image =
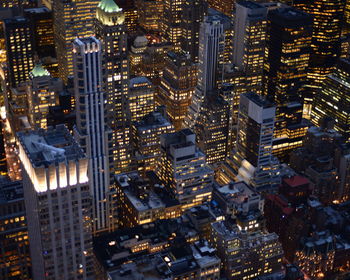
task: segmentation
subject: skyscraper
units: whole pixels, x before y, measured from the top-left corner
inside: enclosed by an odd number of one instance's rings
[[[13,17],[15,18],[4,19],[4,29],[7,57],[8,75],[10,84],[13,88],[17,86],[22,82],[24,82],[28,80],[30,70],[33,69],[34,62],[33,43],[32,35],[30,25],[28,20],[22,17]]]
[[[309,65],[307,77],[306,91],[304,95],[306,104],[305,113],[306,116],[310,116],[313,98],[318,92],[321,87],[326,75],[331,74],[340,55],[340,46],[341,32],[343,24],[344,10],[346,1],[340,0],[294,0],[293,5],[297,8],[307,13],[313,17],[312,32],[312,48]]]
[[[166,62],[158,93],[156,99],[158,105],[165,105],[170,119],[176,130],[178,130],[182,128],[184,120],[187,114],[189,105],[191,104],[191,99],[197,83],[197,67],[188,56],[182,52],[174,53],[176,52],[168,52],[166,58]]]
[[[218,163],[224,161],[228,154],[229,135],[230,137],[229,128],[230,128],[229,121],[230,115],[231,117],[229,103],[224,100],[216,91],[207,94],[203,103],[194,128],[196,135],[196,141],[198,146],[206,155],[206,163],[211,164]]]
[[[278,164],[272,156],[272,145],[274,129],[275,115],[275,106],[264,98],[254,93],[246,93],[241,95],[240,100],[238,119],[237,142],[234,158],[236,164],[237,180],[243,180],[247,183],[252,185],[258,189],[262,187],[277,185],[280,179],[278,175]]]
[[[137,2],[138,18],[138,22],[139,26],[146,30],[148,32],[158,32],[160,31],[162,26],[161,25],[163,19],[164,7],[164,2],[159,0],[136,0]]]
[[[245,76],[249,75],[254,83],[255,91],[260,92],[262,87],[263,72],[264,62],[267,27],[267,8],[261,4],[250,1],[241,0],[236,3],[236,7],[233,46],[233,62],[238,69],[243,72]],[[252,79],[253,74],[256,78]]]
[[[93,24],[98,0],[58,0],[53,2],[54,28],[54,37],[59,69],[59,77],[65,82],[67,82],[68,77],[73,75],[73,62],[72,43],[75,38],[84,37],[93,35]]]
[[[162,156],[157,169],[157,173],[159,177],[164,183],[166,188],[170,190],[175,198],[179,200],[185,210],[186,209],[200,204],[211,199],[213,179],[213,171],[206,163],[205,155],[199,150],[195,143],[195,134],[189,129],[184,129],[174,133],[165,134],[161,135],[161,146]]]
[[[342,134],[348,142],[350,139],[350,103],[348,97],[350,93],[350,61],[347,59],[340,59],[334,72],[327,76],[322,86],[322,90],[315,96],[314,103],[311,116],[312,116],[312,120],[315,125],[320,126],[322,122],[325,118],[332,118],[334,121],[334,128]]]
[[[181,46],[181,50],[189,54],[192,62],[198,63],[199,41],[199,35],[200,25],[204,18],[207,14],[208,6],[207,2],[203,0],[185,0],[183,6],[182,10],[181,23],[181,36],[180,40]]]
[[[93,229],[94,233],[100,232],[108,229],[108,212],[106,198],[110,185],[111,144],[112,136],[111,131],[107,124],[107,113],[106,94],[103,90],[102,65],[102,51],[101,42],[93,37],[86,37],[88,38],[76,39],[73,44],[74,62],[74,83],[76,103],[76,109],[78,107],[76,124],[74,131],[76,138],[86,153],[89,160],[89,172],[88,172],[91,191],[93,195]]]
[[[217,88],[217,82],[218,74],[223,65],[223,55],[225,44],[224,25],[221,17],[217,15],[205,17],[205,21],[201,23],[199,35],[199,64],[198,83],[192,98],[192,102],[189,108],[188,116],[185,122],[188,127],[193,128],[199,113],[206,94],[211,91]]]
[[[146,115],[154,111],[155,107],[155,89],[151,82],[145,77],[136,77],[131,79],[130,78],[129,93],[129,103],[131,115],[131,121],[139,121]]]
[[[113,153],[114,167],[115,171],[120,172],[124,171],[130,163],[130,154],[128,150],[130,139],[130,125],[129,123],[130,117],[128,94],[128,88],[129,70],[127,54],[127,38],[125,22],[125,17],[121,8],[118,7],[113,0],[101,0],[97,8],[96,14],[95,29],[97,38],[101,41],[104,54],[104,62],[105,70],[103,87],[107,98],[108,110],[108,116],[107,120],[109,125],[113,132]]]
[[[162,32],[164,39],[172,43],[175,48],[175,50],[179,50],[180,46],[181,30],[181,17],[183,8],[184,0],[164,0],[164,12],[162,20]]]
[[[18,133],[20,158],[22,162],[24,195],[28,225],[28,232],[30,243],[30,250],[32,262],[33,279],[89,279],[93,275],[91,221],[91,201],[87,173],[88,161],[81,148],[73,138],[67,129],[62,125],[46,130],[39,130]]]
[[[266,82],[265,82],[267,97],[269,100],[275,102],[277,106],[276,111],[276,116],[274,148],[274,154],[282,160],[287,160],[291,149],[298,147],[302,144],[302,138],[306,132],[308,124],[303,118],[303,100],[304,87],[306,83],[311,48],[312,26],[312,17],[306,13],[290,7],[285,7],[272,10],[268,14],[268,34],[266,54],[265,71]]]
[[[49,111],[49,107],[52,106],[58,105],[58,96],[59,92],[63,90],[63,85],[61,80],[51,77],[50,73],[40,64],[36,64],[30,73],[30,78],[27,84],[27,88],[26,88],[28,99],[29,116],[29,120],[31,124],[34,129],[43,128],[47,128],[47,116]]]

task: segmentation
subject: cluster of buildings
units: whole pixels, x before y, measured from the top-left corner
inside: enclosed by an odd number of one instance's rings
[[[217,280],[222,279],[245,280],[347,280],[350,276],[350,87],[350,0],[282,0],[278,2],[257,0],[2,0],[0,7],[0,279],[9,280],[99,280],[130,279]]]

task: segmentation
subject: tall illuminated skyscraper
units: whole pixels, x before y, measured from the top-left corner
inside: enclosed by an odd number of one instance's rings
[[[93,37],[86,37],[88,38],[76,39],[73,44],[74,62],[74,83],[76,103],[77,113],[76,125],[74,129],[75,136],[78,141],[86,153],[89,160],[89,180],[91,191],[93,195],[93,231],[95,234],[108,229],[109,218],[106,199],[110,184],[111,147],[112,133],[107,123],[107,113],[106,94],[103,90],[102,63],[102,49],[101,42]]]
[[[327,76],[322,86],[322,90],[315,97],[312,112],[312,120],[315,125],[320,126],[323,120],[330,117],[334,120],[334,128],[342,134],[348,142],[350,139],[350,102],[349,98],[350,92],[350,61],[347,59],[341,59],[338,63],[334,72]]]
[[[160,0],[137,0],[138,20],[139,26],[149,32],[159,32],[162,28],[161,24],[163,19],[164,6],[164,2]]]
[[[66,279],[93,279],[91,219],[91,198],[87,176],[88,160],[81,148],[73,138],[65,126],[59,125],[55,129],[39,130],[18,133],[20,158],[22,164],[24,197],[28,224],[28,231],[32,264],[32,273],[33,279],[43,280]]]
[[[22,82],[28,81],[29,76],[29,72],[33,69],[34,59],[33,40],[31,36],[32,35],[30,25],[28,20],[22,17],[13,17],[15,18],[5,19],[4,22],[4,29],[5,41],[7,56],[7,64],[9,72],[8,75],[9,81],[11,86],[14,87],[18,86]]]
[[[101,0],[97,7],[95,24],[96,36],[101,41],[104,54],[103,62],[104,68],[104,90],[107,98],[108,108],[108,115],[107,122],[113,132],[113,150],[114,170],[119,173],[125,171],[131,161],[130,154],[128,149],[130,141],[130,126],[129,121],[131,117],[129,108],[128,91],[129,70],[127,52],[127,38],[124,13],[113,0]]]
[[[188,116],[185,121],[188,127],[193,128],[196,122],[196,120],[201,109],[202,104],[207,93],[217,88],[217,79],[223,65],[223,54],[225,46],[225,40],[224,25],[221,17],[217,15],[204,17],[206,18],[201,24],[199,36],[199,62],[198,83],[193,96],[191,104],[189,108]]]
[[[206,162],[209,164],[215,164],[224,161],[228,154],[228,148],[230,132],[229,120],[231,115],[229,103],[227,102],[219,95],[217,91],[207,93],[207,94],[203,103],[194,128],[196,135],[196,141],[198,146],[206,155]]]
[[[175,50],[179,50],[180,46],[181,30],[181,19],[184,1],[185,0],[164,0],[164,12],[162,20],[162,32],[164,39],[172,43],[175,48]]]
[[[56,78],[52,78],[49,72],[40,64],[36,64],[30,73],[30,79],[28,80],[26,89],[28,98],[29,120],[31,124],[34,129],[43,128],[47,128],[47,116],[49,112],[49,107],[58,105],[58,98],[59,92],[63,91],[63,85],[61,80]]]
[[[68,77],[73,75],[73,61],[72,44],[74,39],[93,35],[93,26],[96,9],[99,0],[55,0],[53,3],[54,25],[54,37],[59,68],[59,77],[65,82],[67,81]]]
[[[187,114],[189,105],[197,83],[197,67],[187,55],[181,52],[176,53],[174,52],[168,52],[167,54],[165,67],[163,71],[163,76],[161,80],[161,84],[159,88],[159,92],[157,96],[157,101],[158,105],[165,105],[170,119],[176,130],[178,130],[182,128],[184,120]]]
[[[184,1],[181,19],[181,37],[180,41],[181,43],[181,50],[189,54],[192,62],[198,63],[199,41],[199,35],[200,25],[204,18],[207,14],[208,6],[207,2],[203,0],[184,0]]]
[[[307,13],[313,17],[312,32],[312,49],[309,66],[307,80],[307,86],[305,94],[306,107],[305,108],[305,115],[310,116],[311,111],[310,111],[313,98],[317,93],[321,87],[324,80],[328,74],[331,74],[340,55],[340,47],[341,31],[343,23],[345,4],[345,0],[294,0],[293,5],[299,9]]]
[[[233,62],[238,69],[251,78],[253,82],[251,89],[257,92],[261,92],[264,62],[267,27],[267,8],[261,4],[250,1],[241,0],[236,3],[235,24],[234,28],[233,51]],[[256,79],[252,79],[252,75]]]
[[[242,180],[251,185],[259,189],[268,186],[278,185],[280,179],[277,173],[278,162],[276,162],[272,155],[272,144],[274,132],[274,128],[276,107],[272,103],[255,93],[246,93],[241,95],[240,100],[238,119],[237,138],[237,143],[234,155],[234,160],[236,164],[237,179]]]
[[[307,129],[307,123],[302,119],[303,107],[303,88],[306,84],[311,47],[312,27],[312,17],[306,13],[290,7],[285,7],[272,10],[268,14],[268,34],[266,54],[265,75],[267,80],[265,84],[266,88],[267,98],[277,104],[276,115],[274,150],[274,154],[282,160],[287,160],[291,149],[301,146],[303,137]]]

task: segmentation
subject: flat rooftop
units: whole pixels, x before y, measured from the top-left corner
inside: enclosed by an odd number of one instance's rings
[[[64,125],[59,125],[54,128],[50,127],[46,130],[42,129],[31,131],[19,132],[17,135],[20,143],[28,157],[34,167],[48,166],[54,163],[85,158],[84,152]]]

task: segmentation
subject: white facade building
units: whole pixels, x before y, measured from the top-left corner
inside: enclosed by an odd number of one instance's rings
[[[80,147],[64,125],[58,125],[55,129],[39,130],[18,133],[20,158],[23,172],[23,185],[28,225],[28,231],[32,264],[33,279],[39,280],[72,279],[92,279],[93,274],[91,217],[91,197],[89,189],[87,172],[88,166],[88,160]]]
[[[74,133],[76,138],[86,153],[89,159],[89,171],[88,173],[91,191],[93,198],[93,227],[94,233],[108,229],[108,223],[109,211],[106,199],[110,185],[110,169],[111,147],[110,142],[112,138],[110,130],[106,122],[106,115],[107,101],[105,93],[102,91],[103,87],[102,74],[102,53],[100,41],[93,37],[75,39],[73,44],[74,80],[76,106],[77,110],[77,119]]]

